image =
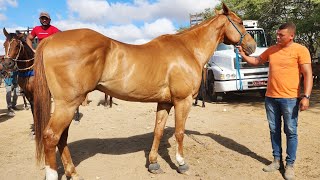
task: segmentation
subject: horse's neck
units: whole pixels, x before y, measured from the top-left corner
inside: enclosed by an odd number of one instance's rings
[[[24,60],[28,60],[34,58],[34,54],[30,48],[27,44],[23,44],[23,46],[21,54],[19,57],[19,59]]]
[[[220,19],[218,16],[207,23],[195,28],[190,30],[185,33],[181,34],[182,40],[186,42],[184,43],[189,50],[194,54],[194,56],[199,63],[200,66],[202,67],[207,63],[209,59],[212,55],[218,44],[221,40],[221,38],[223,38],[222,34],[224,29],[224,25],[225,21]]]

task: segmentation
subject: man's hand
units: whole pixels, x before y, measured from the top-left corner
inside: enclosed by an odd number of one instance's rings
[[[309,99],[305,98],[302,98],[299,104],[299,107],[300,111],[303,111],[308,109],[309,107]]]
[[[240,55],[243,56],[245,55],[245,53],[242,48],[241,46],[236,46],[236,47],[238,50]]]

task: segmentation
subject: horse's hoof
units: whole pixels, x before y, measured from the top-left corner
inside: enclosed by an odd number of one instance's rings
[[[161,169],[159,164],[157,163],[153,163],[149,165],[148,171],[154,174],[159,174],[163,173],[163,170]]]
[[[83,178],[78,175],[72,175],[74,176],[69,177],[71,176],[66,176],[66,179],[69,180],[84,180],[84,178]]]
[[[178,170],[178,172],[182,174],[186,173],[189,169],[189,166],[186,164],[182,165],[179,165]]]

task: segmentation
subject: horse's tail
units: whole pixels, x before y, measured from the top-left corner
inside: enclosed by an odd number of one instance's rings
[[[44,69],[43,54],[43,50],[47,42],[45,38],[39,45],[37,48],[35,56],[35,62],[34,69],[35,73],[34,92],[34,125],[35,129],[36,151],[36,157],[38,166],[42,161],[43,163],[44,155],[43,134],[46,127],[50,118],[51,102],[51,97],[47,82],[47,81]]]

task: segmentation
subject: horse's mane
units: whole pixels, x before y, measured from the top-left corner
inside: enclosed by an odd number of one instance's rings
[[[206,26],[206,24],[209,24],[221,14],[217,14],[212,17],[206,20],[202,21],[202,22],[191,27],[180,32],[176,33],[177,35],[186,33],[191,31],[200,27]]]

